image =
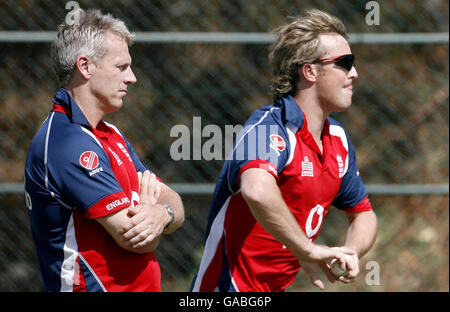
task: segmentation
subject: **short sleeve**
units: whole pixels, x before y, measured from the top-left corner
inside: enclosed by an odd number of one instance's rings
[[[125,193],[116,178],[112,170],[108,156],[100,145],[93,138],[82,135],[65,140],[55,140],[61,142],[68,142],[57,146],[49,146],[48,155],[48,166],[49,190],[55,192],[61,199],[64,203],[81,211],[89,218],[95,218],[105,216],[127,207],[131,204],[130,200]]]
[[[344,176],[343,176],[339,192],[333,201],[333,205],[338,208],[350,212],[358,212],[367,211],[372,209],[365,186],[360,176],[357,166],[357,162],[354,148],[348,137],[347,137],[349,152],[349,162],[348,169]]]
[[[252,168],[260,168],[268,172],[278,179],[278,174],[285,165],[289,156],[289,145],[288,136],[286,130],[283,126],[274,116],[270,110],[258,111],[253,115],[249,119],[239,134],[233,147],[232,153],[228,156],[227,160],[228,164],[227,168],[228,172],[227,174],[230,185],[233,189],[239,188],[240,176],[245,170]]]

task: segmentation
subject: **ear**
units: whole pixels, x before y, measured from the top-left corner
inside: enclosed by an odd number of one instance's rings
[[[312,64],[304,64],[300,69],[300,74],[309,82],[315,82],[317,79],[319,73],[317,68]]]
[[[76,64],[75,64],[77,69],[79,73],[84,79],[89,80],[89,79],[91,76],[91,72],[93,64],[93,63],[89,61],[89,59],[85,56],[82,55],[77,57]]]

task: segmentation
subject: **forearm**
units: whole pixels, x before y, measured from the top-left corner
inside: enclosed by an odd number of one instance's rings
[[[345,243],[344,245],[353,249],[358,253],[359,259],[363,256],[368,252],[375,242],[377,230],[377,217],[373,211],[367,211],[359,213],[351,214],[347,214],[350,223],[346,235]]]
[[[175,216],[174,220],[168,227],[164,232],[164,234],[169,234],[173,232],[179,228],[183,223],[185,218],[184,213],[184,209],[182,201],[180,196],[174,191],[164,184],[162,189],[161,194],[157,202],[159,204],[166,204],[170,205],[173,211]]]
[[[243,173],[241,179],[241,192],[256,220],[266,231],[282,244],[288,248],[297,259],[302,260],[308,260],[308,257],[315,245],[308,239],[284,201],[280,191],[275,183],[270,181],[274,177],[266,176],[260,176],[252,179],[251,172],[246,172],[259,169],[250,169]]]
[[[256,202],[247,200],[248,205],[253,215],[259,224],[271,235],[279,242],[287,247],[298,260],[307,259],[307,256],[311,251],[313,243],[309,240],[301,229],[296,220],[284,202],[279,201],[272,197],[267,196],[263,202]]]
[[[157,237],[143,246],[133,246],[128,239],[124,239],[123,233],[125,232],[124,225],[129,221],[130,217],[127,212],[128,209],[123,209],[113,214],[98,218],[94,219],[99,222],[111,236],[118,245],[122,248],[133,253],[143,254],[151,252],[156,249],[160,241],[160,237]]]

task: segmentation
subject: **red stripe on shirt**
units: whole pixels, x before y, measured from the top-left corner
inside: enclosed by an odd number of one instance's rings
[[[53,111],[63,113],[70,116],[71,115],[71,111],[69,107],[57,104],[54,104],[53,107]]]
[[[365,211],[369,211],[372,210],[372,206],[367,195],[361,202],[356,205],[355,206],[343,209],[346,212],[356,213]]]
[[[102,199],[89,208],[84,215],[88,218],[96,218],[105,216],[113,213],[118,211],[131,205],[131,201],[124,192],[119,192],[110,195]]]
[[[263,169],[270,173],[271,174],[278,180],[277,166],[274,164],[265,160],[260,159],[256,159],[247,163],[243,166],[241,168],[239,174],[237,183],[240,184],[240,178],[243,172],[248,169],[253,168],[258,168]]]

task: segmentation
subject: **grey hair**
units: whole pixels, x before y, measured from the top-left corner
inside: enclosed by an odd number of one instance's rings
[[[274,30],[276,40],[270,47],[269,62],[272,68],[273,77],[272,86],[272,90],[274,101],[287,94],[295,95],[297,93],[298,83],[300,77],[298,69],[305,63],[309,63],[323,56],[323,50],[320,44],[319,35],[325,33],[336,33],[342,35],[347,40],[346,29],[342,21],[336,17],[316,9],[307,11],[303,16],[297,18],[293,21]]]
[[[94,63],[100,60],[106,54],[107,50],[105,45],[107,32],[111,32],[125,41],[131,47],[135,35],[129,31],[127,27],[123,21],[114,17],[110,14],[102,14],[100,10],[94,9],[89,9],[85,11],[80,9],[72,13],[77,16],[77,20],[70,23],[64,22],[58,26],[58,32],[56,37],[51,46],[51,54],[59,84],[64,87],[68,85],[72,76],[77,58],[81,55],[88,57]]]

